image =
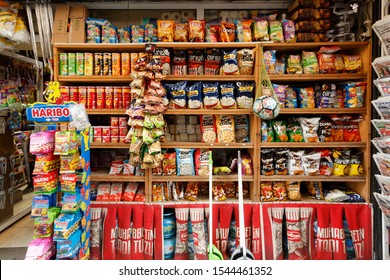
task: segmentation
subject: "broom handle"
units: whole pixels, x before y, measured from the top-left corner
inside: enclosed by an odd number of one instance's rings
[[[238,181],[239,201],[239,224],[240,232],[239,230],[240,236],[240,245],[243,249],[243,254],[245,260],[246,258],[246,245],[245,230],[244,217],[243,196],[242,175],[242,164],[240,151],[238,151]]]
[[[212,223],[213,219],[212,210],[212,201],[213,197],[212,188],[212,164],[213,166],[212,157],[212,153],[210,150],[209,157],[209,250],[210,254],[212,252],[213,238],[213,234]]]

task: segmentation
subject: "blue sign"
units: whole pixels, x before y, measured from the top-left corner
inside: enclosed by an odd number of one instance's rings
[[[43,123],[64,122],[70,122],[70,110],[68,104],[64,105],[58,105],[43,103],[36,103],[31,107],[26,109],[26,115],[28,120],[37,123]]]

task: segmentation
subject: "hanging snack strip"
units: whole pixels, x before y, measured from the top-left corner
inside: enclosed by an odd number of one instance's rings
[[[162,73],[163,68],[159,56],[153,56],[147,53],[140,53],[136,62],[133,68],[132,75],[133,80],[130,85],[132,98],[132,102],[130,107],[126,112],[129,116],[129,125],[131,128],[126,138],[130,141],[130,159],[129,163],[134,166],[141,166],[142,169],[153,168],[160,166],[163,156],[161,152],[161,146],[160,141],[164,139],[164,130],[165,122],[162,114],[167,109],[168,103],[166,97],[166,91],[160,82],[164,77]]]

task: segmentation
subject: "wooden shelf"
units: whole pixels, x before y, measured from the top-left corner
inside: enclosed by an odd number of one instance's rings
[[[327,114],[366,114],[367,110],[364,108],[312,108],[314,109],[306,108],[283,108],[280,110],[280,114],[314,114],[318,115]]]
[[[307,42],[285,43],[261,43],[264,49],[265,50],[274,49],[281,52],[284,51],[288,52],[297,51],[307,50],[307,51],[311,50],[316,51],[321,47],[326,46],[337,46],[344,50],[350,50],[356,53],[359,48],[366,48],[369,44],[369,42],[364,42],[357,41],[353,42]],[[370,66],[365,66],[368,67]]]
[[[189,81],[255,81],[255,76],[253,75],[169,75],[163,80],[166,81],[184,81],[182,80]]]
[[[367,79],[368,75],[364,73],[362,74],[352,74],[345,73],[341,74],[284,74],[278,75],[270,74],[269,77],[272,82],[285,82],[289,83],[294,82],[301,82],[324,81],[339,81],[360,80]]]
[[[251,109],[168,109],[163,113],[166,115],[216,115],[220,114],[233,115],[247,115],[252,114],[253,110]]]
[[[154,176],[152,177],[152,181],[157,182],[171,181],[176,182],[209,182],[209,177],[207,176],[180,176],[174,175],[166,176],[160,175],[158,176]],[[238,181],[238,177],[237,173],[232,175],[213,175],[213,181],[216,181],[221,182],[219,181],[228,182],[233,182]],[[242,176],[243,181],[245,181],[250,182],[254,180],[254,176]]]
[[[116,175],[109,175],[109,172],[106,170],[101,170],[97,171],[91,171],[91,181],[113,182],[145,182],[146,179],[145,176],[134,176],[120,175],[114,176]]]
[[[85,83],[89,82],[94,83],[130,83],[133,79],[129,76],[125,76],[101,75],[81,76],[74,75],[70,76],[60,76],[59,75],[58,80],[60,82]]]
[[[260,145],[261,148],[365,148],[367,144],[366,142],[313,142],[261,142]]]
[[[86,109],[88,115],[125,115],[126,109]]]
[[[366,177],[364,176],[307,176],[301,175],[303,176],[291,175],[276,175],[274,176],[259,176],[261,182],[262,181],[312,181],[333,182],[366,182]]]
[[[203,204],[207,207],[209,203],[209,201],[208,197],[202,196],[198,196],[197,200],[195,201],[191,201],[183,199],[176,201],[174,201],[152,202],[155,203],[160,203],[164,204],[165,207],[169,207],[170,205],[175,206],[175,205],[188,204]],[[212,204],[237,204],[238,202],[238,198],[227,198],[227,200],[223,201],[219,201],[213,200]],[[254,203],[249,198],[244,198],[243,200],[245,204]]]
[[[167,142],[165,143],[161,143],[161,147],[164,148],[202,148],[200,149],[209,148],[229,148],[233,149],[248,148],[254,148],[254,144],[252,143],[210,143],[190,142]]]
[[[96,149],[129,149],[130,145],[129,143],[105,143],[95,142],[91,142],[90,145],[91,148]]]
[[[114,44],[104,43],[99,44],[91,43],[57,43],[53,46],[60,51],[72,50],[70,51],[83,51],[110,52],[141,51],[145,51],[145,43],[118,43]],[[256,48],[259,42],[255,42],[241,43],[239,42],[225,43],[220,42],[216,43],[200,43],[182,42],[184,43],[176,42],[159,42],[157,43],[152,43],[158,47],[164,48],[187,49],[195,49],[216,48],[214,47],[223,48]]]

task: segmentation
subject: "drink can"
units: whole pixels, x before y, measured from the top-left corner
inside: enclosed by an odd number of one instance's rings
[[[94,86],[88,86],[87,90],[88,94],[87,103],[87,108],[90,109],[95,109],[97,108],[96,103],[96,87]]]
[[[88,108],[87,106],[88,92],[88,88],[85,86],[79,86],[78,90],[79,92],[78,91],[79,96],[79,100],[78,103],[80,104],[82,104],[86,107],[84,108]]]
[[[60,53],[59,56],[59,75],[68,75],[68,54],[66,53]]]
[[[76,53],[76,75],[84,75],[84,53]]]
[[[109,109],[113,108],[113,94],[114,88],[111,86],[106,86],[105,91],[106,96],[105,97],[105,108]]]
[[[96,89],[96,108],[99,109],[104,109],[105,107],[105,86],[97,86]]]
[[[112,53],[112,75],[117,76],[121,75],[121,54],[119,53]]]
[[[76,75],[76,54],[74,53],[68,53],[68,75]]]
[[[103,75],[112,75],[112,57],[111,53],[104,53],[103,56]]]
[[[60,86],[60,90],[61,96],[63,101],[66,102],[70,101],[69,87],[67,86]]]
[[[102,75],[103,73],[103,57],[102,53],[95,53],[94,56],[94,75]]]
[[[131,66],[130,59],[130,53],[121,53],[121,74],[126,76],[130,75]]]
[[[114,87],[113,96],[113,108],[116,109],[122,109],[122,87]]]
[[[69,101],[72,101],[77,103],[78,101],[79,103],[79,87],[75,86],[70,86],[69,89]]]
[[[85,53],[84,56],[84,75],[86,75],[91,76],[89,75],[94,75],[94,70],[93,66],[94,62],[94,57],[93,53]]]

